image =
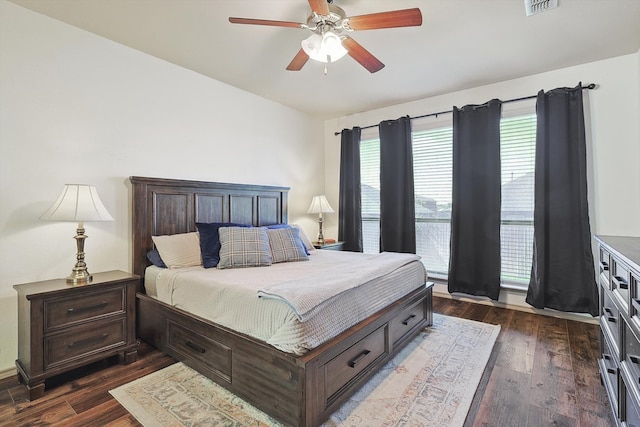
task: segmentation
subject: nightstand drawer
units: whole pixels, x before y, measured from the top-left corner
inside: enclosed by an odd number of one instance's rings
[[[87,327],[80,327],[72,328],[61,334],[51,336],[44,339],[44,369],[48,369],[54,366],[74,361],[74,360],[107,350],[111,347],[116,347],[124,344],[126,336],[126,318],[121,318],[105,322],[97,322]]]
[[[62,299],[53,299],[44,301],[44,328],[46,332],[62,327],[72,325],[76,323],[107,315],[124,313],[126,309],[125,303],[126,299],[124,286],[118,287],[104,291],[96,291]]]

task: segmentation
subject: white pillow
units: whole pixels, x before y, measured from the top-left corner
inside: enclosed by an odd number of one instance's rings
[[[309,252],[310,252],[316,249],[315,248],[311,240],[301,226],[297,224],[290,224],[290,225],[298,230],[298,233],[300,238]]]
[[[168,268],[176,268],[196,266],[202,265],[201,255],[198,232],[184,233],[171,235],[153,236],[151,237],[162,259]]]

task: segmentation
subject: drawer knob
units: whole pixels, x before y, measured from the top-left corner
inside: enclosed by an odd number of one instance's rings
[[[95,342],[104,340],[108,335],[108,333],[104,333],[98,337],[94,337],[76,342],[72,342],[68,344],[68,348],[72,348],[78,345],[82,346],[83,345],[87,345]]]
[[[611,356],[607,354],[602,353],[604,354],[602,354],[603,358],[603,359],[607,360],[611,360]]]
[[[351,368],[356,368],[356,366],[371,352],[368,350],[363,350],[358,356],[351,360],[348,364]]]
[[[185,344],[188,347],[200,353],[203,353],[203,355],[206,351],[206,349],[190,341],[186,341]]]
[[[612,313],[611,309],[607,307],[603,307],[603,311],[606,312],[606,313],[611,315]]]
[[[416,317],[416,315],[414,314],[412,314],[401,323],[406,326],[410,323],[412,319]]]
[[[68,314],[74,314],[72,313],[78,312],[89,311],[107,306],[107,301],[103,301],[99,303],[89,306],[74,308],[68,308],[67,310]]]

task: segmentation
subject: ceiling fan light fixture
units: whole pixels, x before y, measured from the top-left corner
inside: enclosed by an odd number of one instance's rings
[[[326,31],[322,36],[314,33],[309,37],[301,42],[301,46],[305,53],[312,59],[324,63],[335,62],[345,56],[348,52],[342,45],[342,41],[338,35],[330,31]]]

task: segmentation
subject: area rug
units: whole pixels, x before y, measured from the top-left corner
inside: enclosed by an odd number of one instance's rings
[[[462,426],[500,330],[499,326],[435,314],[433,326],[427,327],[344,404],[323,426]],[[245,426],[279,427],[281,424],[182,363],[178,363],[110,391],[113,396],[145,427],[216,426],[234,427]]]

